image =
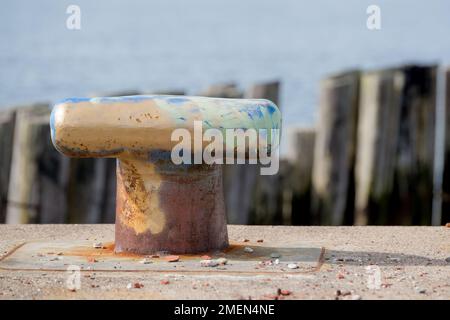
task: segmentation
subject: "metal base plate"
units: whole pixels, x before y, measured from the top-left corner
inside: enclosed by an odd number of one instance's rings
[[[92,242],[84,241],[59,241],[49,242],[38,241],[22,243],[0,260],[0,269],[15,271],[65,271],[76,266],[82,271],[123,272],[192,272],[205,273],[209,272],[232,273],[308,273],[318,271],[323,263],[325,249],[320,247],[315,248],[307,247],[283,247],[271,246],[267,244],[255,245],[231,244],[229,248],[220,252],[191,255],[179,255],[179,260],[175,262],[167,262],[167,254],[162,253],[157,256],[143,256],[125,253],[114,253],[114,246],[113,242],[103,244],[103,248],[97,249],[92,247]],[[227,259],[227,264],[214,267],[202,267],[200,261],[205,259],[206,254],[214,259],[222,257]],[[288,267],[289,264],[296,264],[299,268],[293,269]],[[245,247],[253,249],[251,253],[246,252]],[[278,265],[274,260],[279,259]]]

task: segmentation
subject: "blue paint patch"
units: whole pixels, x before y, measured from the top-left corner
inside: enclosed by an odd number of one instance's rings
[[[54,118],[55,116],[55,112],[54,109],[51,113],[50,118],[50,122],[51,138],[52,142],[55,143],[55,128],[54,124],[55,120]]]
[[[263,118],[264,116],[263,112],[260,110],[259,106],[254,106],[250,108],[245,108],[240,111],[243,112],[247,113],[248,117],[253,120],[253,119],[258,118]]]
[[[274,105],[270,104],[269,104],[267,108],[270,115],[271,113],[271,115],[274,114],[277,110],[277,109]]]
[[[186,118],[184,117],[178,117],[177,119],[184,121],[186,121]]]
[[[91,98],[79,97],[75,97],[71,98],[67,98],[59,101],[55,104],[70,103],[75,103],[86,102],[91,100]]]
[[[136,103],[149,100],[155,99],[157,96],[137,95],[133,96],[110,97],[102,97],[94,98],[91,100],[98,102],[103,103],[107,103],[128,102],[132,102]]]
[[[209,128],[213,127],[209,121],[207,120],[202,121],[209,127],[211,127]]]

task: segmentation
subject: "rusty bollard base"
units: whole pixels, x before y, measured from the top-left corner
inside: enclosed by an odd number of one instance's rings
[[[72,157],[117,157],[117,189],[115,251],[148,254],[159,251],[169,251],[175,253],[195,253],[228,247],[228,240],[220,164],[174,164],[170,158],[171,151],[178,142],[171,139],[175,129],[182,128],[195,135],[199,121],[202,128],[223,131],[227,129],[237,129],[245,131],[249,129],[258,129],[270,130],[264,139],[268,150],[272,150],[272,129],[281,129],[281,115],[276,105],[265,99],[230,99],[176,96],[130,96],[102,98],[73,98],[62,101],[54,106],[50,120],[52,141],[59,152]]]
[[[117,252],[125,251],[144,254],[166,251],[176,253],[195,253],[224,248],[228,246],[228,241],[222,183],[222,171],[220,165],[175,165],[168,159],[152,161],[129,159],[119,159],[117,169],[116,239],[115,248]]]

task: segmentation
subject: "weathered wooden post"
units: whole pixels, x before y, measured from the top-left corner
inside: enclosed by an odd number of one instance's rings
[[[12,157],[13,141],[14,132],[15,116],[15,109],[8,110],[0,111],[0,223],[5,223],[6,217],[7,202],[10,173],[11,161]]]
[[[288,184],[291,191],[291,222],[295,225],[308,225],[312,223],[311,210],[311,194],[312,174],[314,159],[314,151],[316,132],[316,128],[294,128],[290,134],[290,145],[288,157],[290,163],[291,169],[287,177],[289,184]]]
[[[446,70],[445,81],[445,115],[446,113],[445,122],[445,133],[444,140],[445,138],[444,157],[443,179],[442,182],[442,203],[441,218],[441,222],[444,223],[450,222],[450,68]]]
[[[398,205],[399,215],[398,224],[422,224],[429,225],[431,221],[433,190],[433,176],[435,133],[436,99],[436,66],[405,66],[403,70],[405,77],[405,86],[403,92],[401,108],[401,121],[400,125],[397,166],[396,175],[398,179],[397,187],[399,192],[399,201]]]
[[[50,110],[47,104],[41,104],[28,107],[17,108],[16,120],[14,134],[13,151],[8,194],[8,201],[6,223],[28,223],[32,222],[45,223],[65,222],[66,208],[65,185],[67,181],[68,167],[68,160],[57,153],[52,146],[49,127],[49,118]]]
[[[356,144],[356,130],[358,115],[359,72],[354,71],[340,74],[323,80],[321,85],[319,121],[316,134],[312,183],[312,200],[314,223],[337,225],[353,223],[354,195],[354,167]]]
[[[364,72],[361,77],[360,103],[358,131],[357,156],[355,174],[356,179],[355,224],[359,225],[388,223],[388,214],[395,215],[395,212],[390,212],[390,198],[394,191],[394,180],[400,119],[400,108],[402,92],[404,85],[404,77],[402,71],[395,69],[389,69],[378,71]]]
[[[199,95],[208,97],[227,98],[242,98],[243,94],[241,90],[239,89],[235,83],[226,83],[222,84],[216,84],[212,85],[199,93]]]
[[[358,138],[358,149],[356,169],[356,213],[355,224],[429,224],[431,218],[433,183],[433,170],[435,127],[436,66],[407,66],[402,68],[370,72],[365,73],[362,78]]]
[[[109,171],[107,169],[112,169],[110,165],[108,168],[108,162],[112,161],[115,168],[115,161],[112,159],[70,159],[70,178],[67,190],[68,213],[67,218],[69,223],[101,223],[103,215],[107,213],[104,212],[106,197],[115,196],[115,193],[111,194],[107,194],[106,190],[107,186],[107,178],[111,176],[115,176],[115,170]]]

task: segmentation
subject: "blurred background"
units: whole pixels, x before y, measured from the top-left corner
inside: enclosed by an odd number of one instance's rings
[[[366,224],[438,225],[450,221],[450,152],[450,111],[450,88],[449,84],[450,44],[446,36],[450,27],[450,4],[447,0],[424,1],[399,0],[295,1],[236,0],[68,1],[44,0],[37,1],[3,0],[0,16],[0,223],[110,223],[114,221],[115,191],[115,161],[111,159],[69,159],[58,154],[51,144],[48,125],[49,109],[54,102],[67,97],[148,94],[179,94],[233,97],[267,98],[277,103],[283,114],[280,172],[274,176],[260,176],[257,166],[247,165],[224,166],[225,196],[229,222],[241,224],[303,224],[341,225]],[[81,11],[81,30],[69,30],[66,25],[69,5],[77,5]],[[372,13],[366,11],[371,4],[380,8],[380,29],[372,30],[366,24]]]

